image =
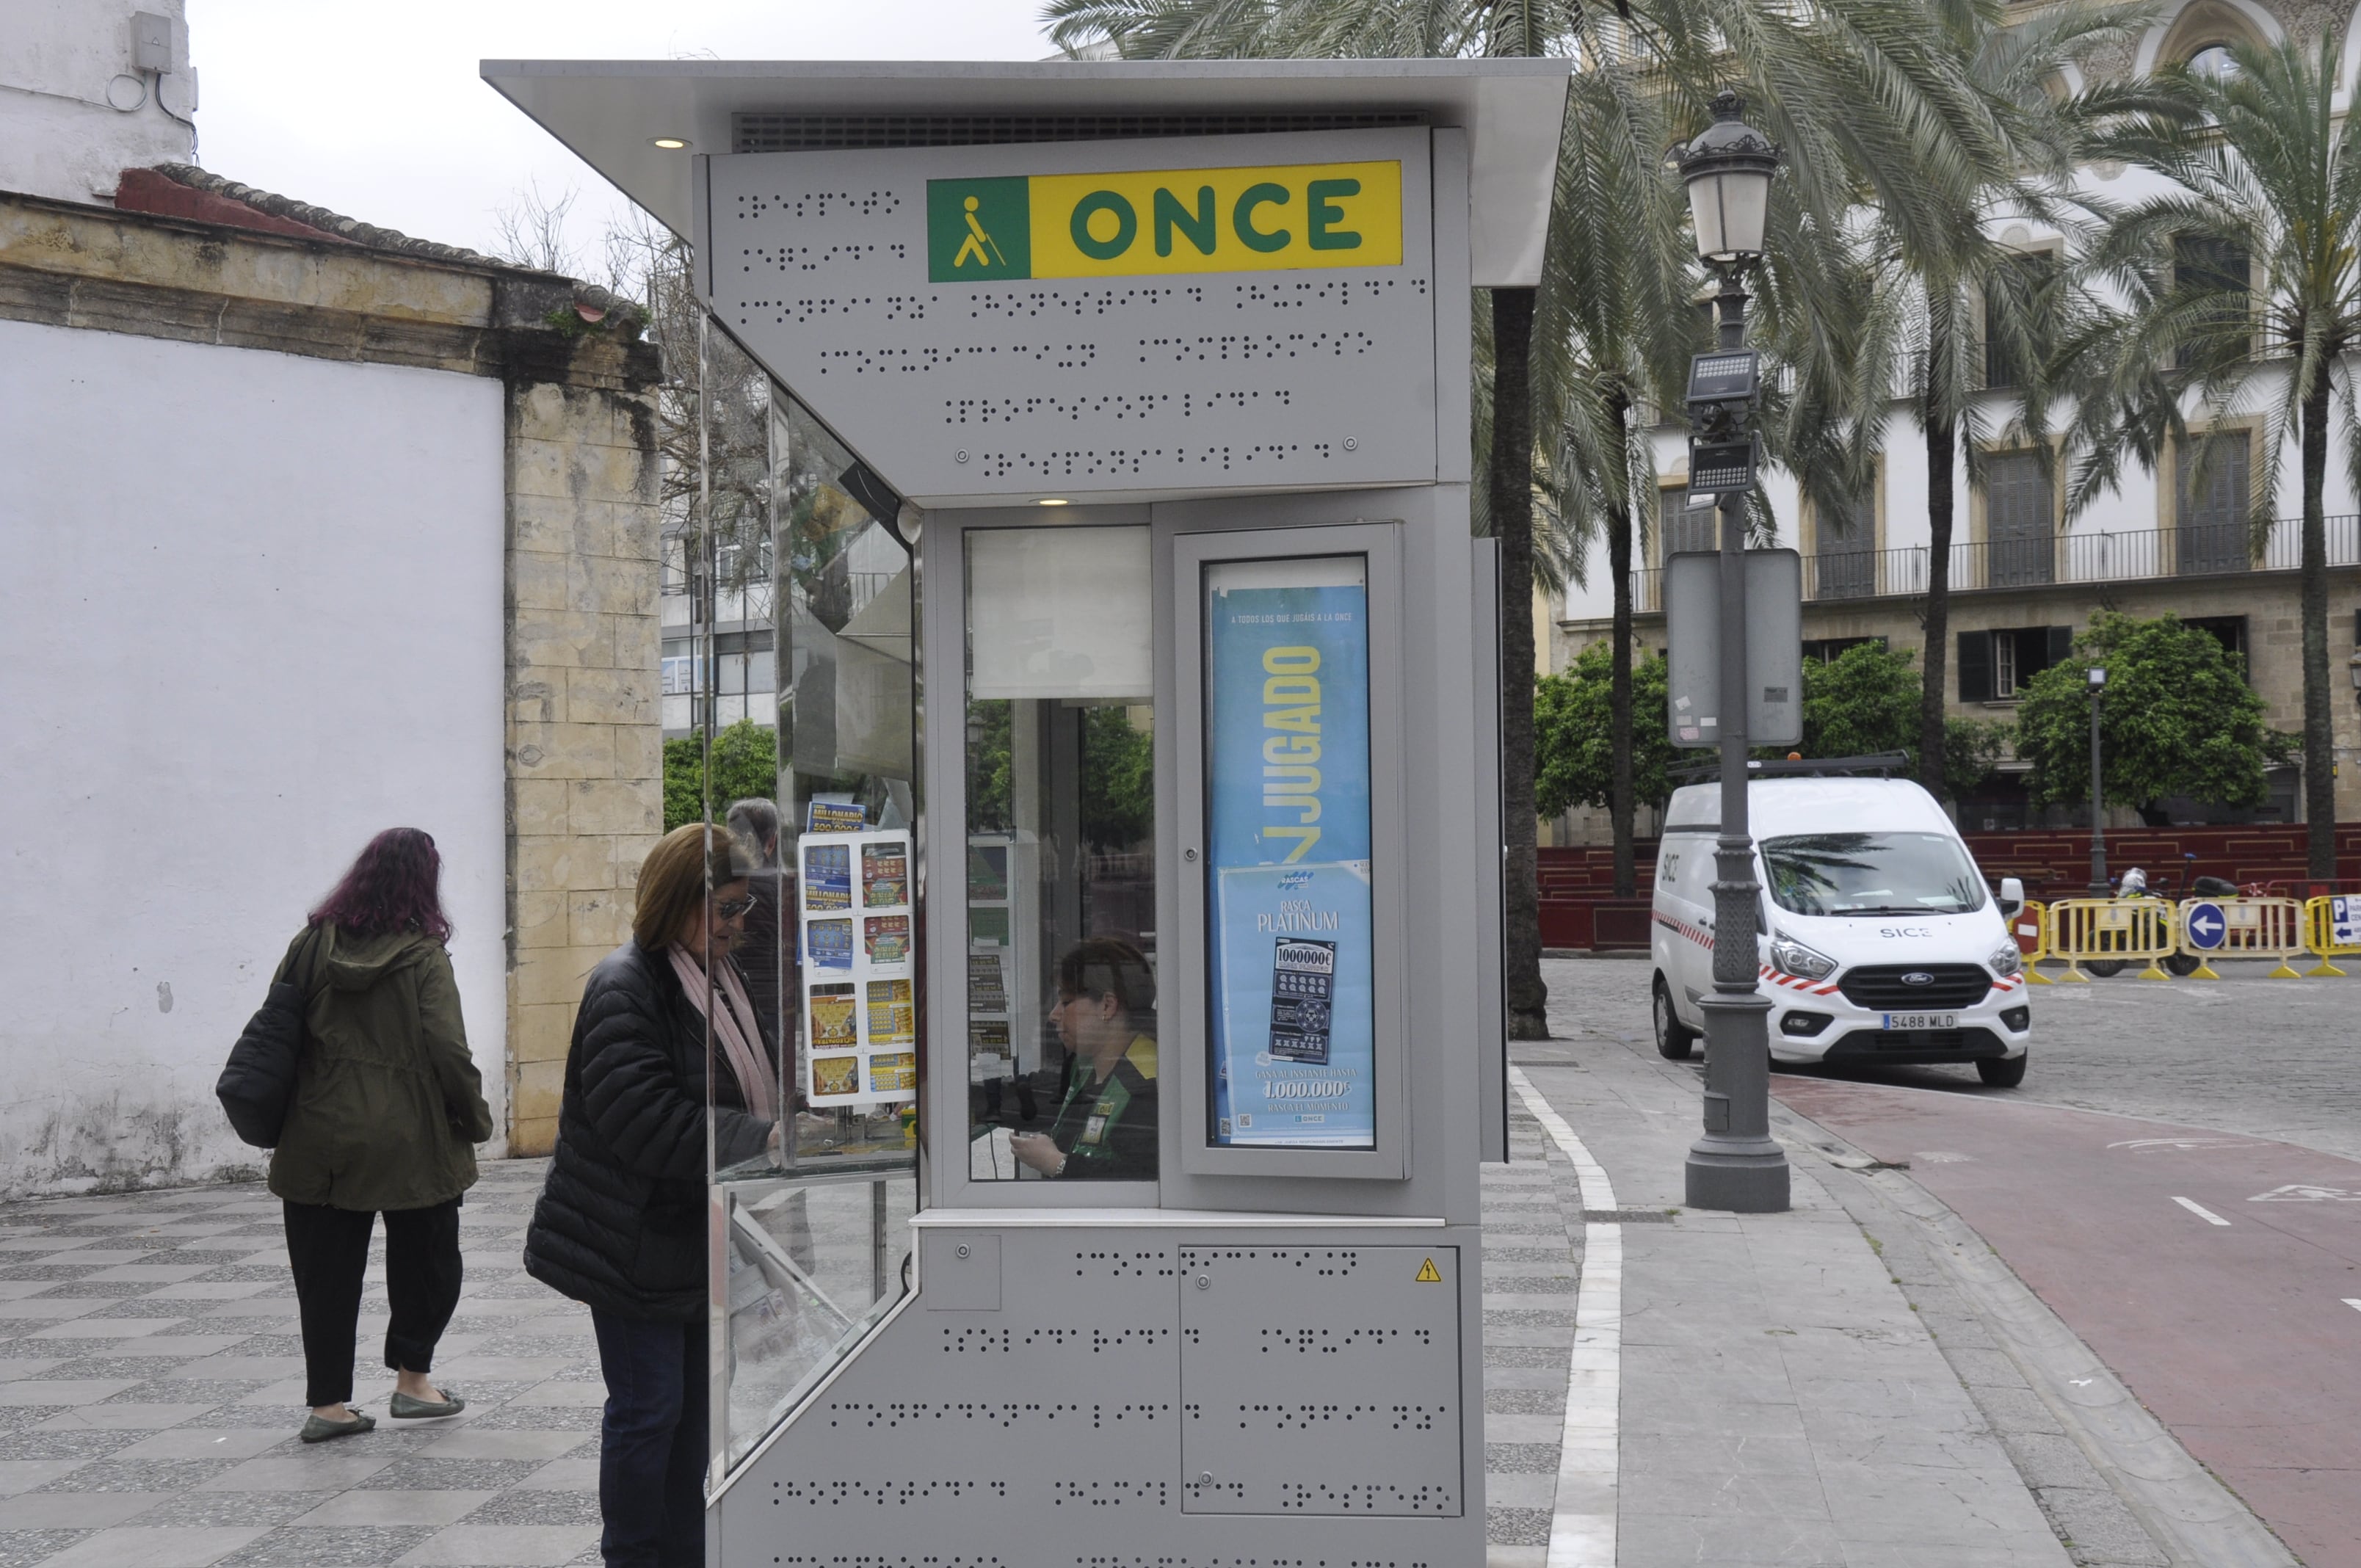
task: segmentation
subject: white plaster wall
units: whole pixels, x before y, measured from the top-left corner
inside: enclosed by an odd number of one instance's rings
[[[80,202],[111,201],[121,170],[192,157],[198,81],[190,64],[183,0],[6,0],[0,4],[0,189]],[[139,11],[163,14],[172,22],[171,69],[161,73],[134,70],[130,16]]]
[[[416,825],[437,839],[469,1041],[504,1125],[503,433],[500,385],[480,378],[0,322],[0,1192],[193,1179],[263,1158],[231,1136],[211,1091],[222,1061],[306,912],[377,829]]]

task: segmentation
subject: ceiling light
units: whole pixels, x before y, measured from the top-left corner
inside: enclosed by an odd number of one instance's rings
[[[650,138],[652,145],[659,148],[668,150],[676,150],[687,148],[691,144],[686,138],[666,136]]]
[[[1037,504],[1047,507],[1057,507],[1070,505],[1070,501],[1064,499],[1049,498],[1039,499]]]

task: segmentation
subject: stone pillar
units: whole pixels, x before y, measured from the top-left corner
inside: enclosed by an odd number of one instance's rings
[[[652,394],[629,383],[595,376],[564,382],[511,380],[508,400],[508,698],[510,956],[509,1153],[544,1155],[553,1147],[569,1039],[585,975],[629,934],[637,870],[662,830],[661,715],[658,690],[659,473]]]

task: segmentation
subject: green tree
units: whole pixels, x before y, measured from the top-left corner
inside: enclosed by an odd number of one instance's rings
[[[1127,851],[1152,835],[1154,817],[1153,731],[1135,725],[1126,706],[1105,706],[1087,709],[1082,716],[1082,828],[1084,839],[1094,848],[1108,851]]]
[[[1853,645],[1833,661],[1810,661],[1805,664],[1802,753],[1808,758],[1833,758],[1904,752],[1923,782],[1928,772],[1920,762],[1920,682],[1913,652],[1872,641]],[[1990,773],[2009,735],[2004,724],[1952,718],[1947,724],[1938,775],[1940,789],[1955,798],[1976,786]]]
[[[2190,443],[2186,411],[2199,405],[2213,422],[2258,402],[2268,410],[2249,520],[2257,545],[2269,534],[2283,434],[2292,428],[2300,450],[2303,784],[2310,875],[2334,877],[2334,767],[2324,492],[2332,437],[2341,437],[2348,474],[2361,482],[2361,434],[2345,355],[2361,345],[2361,117],[2338,107],[2340,34],[2327,29],[2313,51],[2296,42],[2234,49],[2236,70],[2208,75],[2167,67],[2147,84],[2143,113],[2127,116],[2096,150],[2166,177],[2171,187],[2114,213],[2089,259],[2093,274],[2123,302],[2093,312],[2085,328],[2061,345],[2059,360],[2075,367],[2079,412],[2070,430],[2079,457],[2068,502],[2074,510],[2116,487],[2126,459],[2153,473],[2173,451],[2191,455],[2190,484],[2202,484],[2212,444]]]
[[[1567,674],[1539,677],[1535,688],[1536,802],[1541,816],[1553,818],[1576,804],[1604,808],[1613,803],[1617,784],[1618,740],[1614,707],[1614,653],[1603,641],[1585,648]],[[1639,716],[1623,758],[1633,795],[1642,803],[1661,806],[1671,792],[1666,771],[1682,761],[1666,734],[1667,662],[1660,653],[1631,668],[1631,705]]]
[[[774,731],[749,720],[740,720],[715,735],[712,746],[713,773],[711,808],[714,820],[722,820],[730,803],[748,798],[777,799],[779,775]],[[704,751],[698,739],[693,736],[664,743],[664,830],[706,819]]]
[[[2102,610],[2075,643],[2074,658],[2044,670],[2023,687],[2017,716],[2017,751],[2033,767],[2029,796],[2035,805],[2082,803],[2090,798],[2088,669],[2103,664],[2108,679],[2100,706],[2103,786],[2108,798],[2147,807],[2172,795],[2237,806],[2260,804],[2267,798],[2265,768],[2290,753],[2293,740],[2265,727],[2265,704],[2246,683],[2243,659],[2225,652],[2215,637],[2169,614],[2150,620]]]

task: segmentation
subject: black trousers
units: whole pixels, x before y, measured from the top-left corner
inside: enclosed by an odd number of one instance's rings
[[[355,1341],[375,1212],[283,1201],[290,1261],[298,1294],[307,1375],[307,1404],[313,1408],[346,1402],[352,1396]],[[391,1315],[384,1344],[384,1363],[390,1369],[429,1373],[434,1349],[456,1310],[462,1286],[458,1198],[426,1208],[386,1212],[388,1292]]]
[[[708,1455],[708,1330],[706,1322],[653,1321],[624,1318],[593,1309],[592,1319],[609,1397],[604,1407],[600,1459],[601,1548],[606,1568],[701,1568],[705,1562],[703,1481]]]

